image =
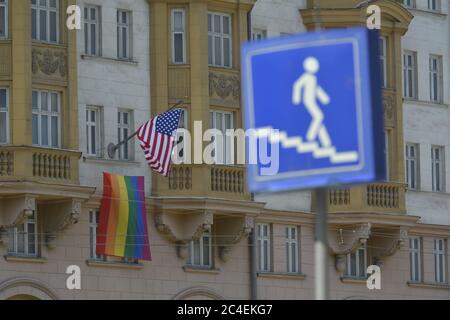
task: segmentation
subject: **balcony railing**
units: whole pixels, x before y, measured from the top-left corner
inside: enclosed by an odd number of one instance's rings
[[[78,164],[80,153],[76,151],[63,150],[24,146],[0,146],[0,180],[9,181],[20,180],[63,183],[74,184],[78,184]]]
[[[246,187],[246,175],[244,166],[210,165],[173,165],[168,179],[163,177],[155,176],[156,182],[154,185],[154,194],[161,196],[181,196],[204,197],[220,198],[242,200],[251,199]]]
[[[349,188],[331,189],[329,192],[329,208],[330,212],[393,212],[400,213],[405,212],[405,193],[406,189],[405,184],[393,182],[381,182],[367,185]]]
[[[240,167],[226,166],[211,166],[211,191],[216,192],[223,192],[228,193],[243,194],[245,189],[244,183],[245,183],[244,177],[245,173],[244,168]]]
[[[172,166],[169,177],[169,189],[172,190],[181,190],[179,191],[187,190],[191,190],[192,188],[192,168],[189,166]]]
[[[14,154],[13,152],[0,150],[0,177],[8,176],[12,176],[14,171]]]

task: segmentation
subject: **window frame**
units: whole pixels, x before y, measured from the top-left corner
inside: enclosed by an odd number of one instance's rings
[[[403,2],[402,2],[405,7],[413,9],[416,9],[416,0],[403,0]],[[410,2],[410,4],[407,4],[407,2]]]
[[[440,12],[441,10],[441,1],[439,0],[428,0],[427,3],[427,9],[432,12]],[[434,3],[435,4],[435,8],[432,8],[432,4]]]
[[[102,31],[101,7],[97,5],[85,4],[83,14],[83,24],[85,29],[84,32],[84,54],[91,56],[102,56],[102,38],[101,40]],[[95,25],[95,34],[96,38],[95,43],[96,49],[94,53],[92,53],[92,48],[91,46],[92,42],[91,25]],[[95,11],[96,19],[94,20],[91,19],[91,11],[93,8]],[[88,19],[86,16],[86,10],[88,10]]]
[[[205,231],[198,240],[193,240],[189,241],[188,248],[188,256],[187,265],[189,266],[201,268],[213,268],[213,256],[212,243],[213,239],[210,231]],[[208,263],[204,262],[205,254],[204,249],[205,243],[204,245],[205,238],[209,239],[208,251],[208,255],[209,259]],[[199,259],[199,264],[195,263],[195,251],[196,241],[198,241]]]
[[[37,212],[33,211],[32,217],[26,217],[24,221],[19,226],[14,227],[8,229],[9,234],[8,235],[9,239],[13,238],[12,242],[9,243],[7,250],[7,254],[11,256],[37,257],[39,256],[39,245],[38,241],[39,237],[38,226],[38,221]],[[34,253],[30,253],[30,245],[29,232],[28,232],[30,225],[34,225]],[[23,246],[24,252],[19,252],[18,243],[18,239],[19,233],[23,233]],[[18,228],[20,226],[23,226],[23,231],[19,231]],[[14,248],[11,250],[11,246]]]
[[[171,58],[172,64],[182,65],[187,63],[187,51],[186,38],[187,34],[186,29],[186,12],[185,8],[172,8],[171,11]],[[176,46],[175,37],[176,34],[182,34],[182,48],[183,54],[182,61],[176,61],[175,46]],[[182,17],[182,30],[175,30],[175,13],[181,13]]]
[[[86,108],[86,156],[100,158],[103,156],[102,149],[103,151],[102,127],[102,108],[98,106],[94,106],[88,105]],[[92,151],[91,141],[92,143],[91,137],[92,137],[90,128],[95,127],[95,143],[96,147],[95,149],[95,153],[89,152]],[[91,119],[91,112],[95,112],[95,120],[94,123]]]
[[[258,28],[253,28],[252,33],[252,41],[257,41],[267,39],[267,31],[266,29]]]
[[[216,143],[218,139],[214,139],[215,150],[214,159],[214,163],[220,165],[226,165],[230,166],[235,164],[235,153],[233,149],[234,147],[234,140],[232,144],[230,139],[234,139],[234,136],[230,138],[227,135],[227,130],[235,130],[235,120],[234,118],[235,114],[233,111],[229,111],[210,109],[210,120],[212,120],[210,126],[213,130],[214,129],[221,131],[223,135],[223,139],[222,158],[223,162],[219,162],[219,155],[217,151],[219,149]],[[217,117],[218,113],[222,115],[222,123],[223,131],[217,128]],[[230,123],[231,129],[226,129],[226,116],[230,116]],[[233,157],[231,160],[231,154]]]
[[[99,210],[92,209],[90,210],[89,211],[89,225],[90,247],[90,259],[92,260],[105,261],[106,257],[102,255],[98,255],[96,252],[97,240],[97,234],[98,228],[100,221],[100,214]]]
[[[443,61],[442,56],[438,55],[433,55],[433,54],[429,56],[429,74],[430,80],[429,78],[430,101],[434,103],[441,104],[443,103]],[[436,76],[437,83],[435,88],[434,80],[434,76]],[[437,71],[433,66],[435,60],[436,61]],[[434,97],[434,90],[436,90],[437,97]]]
[[[50,0],[46,0],[48,5],[44,6],[46,7],[40,5],[40,0],[36,0],[36,4],[31,3],[31,20],[33,15],[32,13],[33,9],[36,10],[36,25],[31,25],[32,30],[31,35],[32,41],[44,43],[57,44],[60,42],[60,16],[59,18],[60,10],[60,0],[55,0],[56,4],[56,8],[54,9],[50,7]],[[40,19],[41,11],[46,11],[46,29],[47,27],[46,34],[47,40],[41,40]],[[51,36],[50,16],[50,12],[56,12],[56,40],[54,41],[50,40]],[[36,39],[33,38],[33,27],[37,28],[36,29]]]
[[[132,45],[133,47],[132,36],[132,11],[124,9],[117,9],[116,26],[117,32],[116,36],[117,44],[117,58],[120,60],[132,60],[133,54]],[[127,55],[123,55],[123,28],[126,28],[127,32],[127,39],[126,43]],[[120,22],[121,13],[126,13],[127,19],[127,23]],[[120,28],[120,33],[119,31]]]
[[[407,99],[417,100],[419,95],[418,88],[418,73],[417,56],[417,52],[409,50],[405,50],[403,54],[403,97]],[[406,65],[409,56],[411,60],[412,65]],[[412,79],[409,81],[408,71],[410,70]],[[411,82],[412,88],[409,88],[409,82]],[[407,93],[411,93],[410,95]]]
[[[380,59],[382,64],[381,68],[382,72],[381,82],[382,80],[382,88],[388,88],[388,78],[387,71],[388,73],[387,66],[388,59],[387,54],[387,39],[385,36],[381,36],[380,39]]]
[[[4,17],[5,28],[4,31],[4,36],[0,35],[0,40],[4,40],[9,38],[9,5],[8,0],[3,0],[3,2],[0,2],[0,7],[4,7],[5,16]]]
[[[410,281],[415,282],[422,282],[423,277],[422,256],[422,237],[413,236],[409,238],[409,248],[410,270]],[[417,265],[416,267],[415,262],[414,255],[417,256]],[[416,277],[417,274],[417,279]]]
[[[390,158],[391,154],[390,149],[390,130],[385,130],[384,133],[384,140],[385,138],[384,144],[385,142],[384,154],[386,170],[386,181],[390,181],[390,172],[391,174],[390,165]]]
[[[130,137],[134,132],[134,115],[133,110],[129,109],[117,109],[117,138],[118,143],[126,139],[123,133],[123,129],[128,129],[127,137]],[[131,140],[121,145],[118,149],[118,159],[124,161],[134,161],[134,144]],[[124,117],[119,115],[128,114],[128,124],[122,123],[121,122]],[[128,152],[128,157],[124,157],[123,153],[126,149]]]
[[[6,139],[4,142],[0,141],[0,145],[5,145],[10,143],[10,116],[9,112],[10,108],[9,103],[9,88],[7,87],[0,87],[0,90],[5,90],[6,100],[6,104],[5,109],[0,109],[0,113],[5,113],[6,117],[5,116],[6,122]]]
[[[286,233],[286,237],[285,241],[286,245],[286,262],[287,270],[286,268],[287,273],[291,273],[295,274],[300,272],[299,263],[299,246],[300,248],[299,241],[299,228],[296,226],[287,226],[285,229]],[[295,253],[295,257],[293,257],[293,253]]]
[[[445,180],[446,179],[445,174],[445,146],[439,146],[433,145],[431,148],[431,154],[432,176],[432,192],[445,192],[446,187]],[[436,150],[440,151],[439,152],[439,159],[436,159]],[[436,167],[437,163],[439,166],[439,171],[436,176]],[[439,181],[437,181],[437,176],[439,177]]]
[[[271,272],[272,268],[271,267],[271,225],[267,223],[258,223],[256,228],[257,232],[257,236],[258,260],[258,271],[263,272]],[[264,244],[266,243],[267,252],[264,251]],[[265,236],[264,234],[264,227],[267,231]],[[267,266],[264,265],[267,264]]]
[[[367,277],[367,259],[367,244],[364,244],[359,247],[353,252],[347,254],[346,257],[346,264],[345,277],[351,278],[362,279],[366,279]],[[359,251],[363,251],[364,253],[364,260],[363,264],[364,264],[363,276],[359,275],[361,274],[360,265],[360,258]],[[355,258],[355,275],[352,274],[351,265],[351,261],[353,255]]]
[[[32,145],[46,148],[57,149],[61,149],[62,137],[62,131],[61,124],[62,120],[61,99],[61,93],[56,91],[33,89],[31,93],[37,92],[38,96],[37,100],[39,108],[35,109],[32,102],[32,117],[37,114],[38,118],[38,126],[37,130],[38,138],[38,143],[32,142]],[[48,118],[47,132],[48,138],[48,145],[42,145],[42,116],[47,116]],[[52,125],[51,121],[52,117],[57,117],[58,133],[57,131],[58,137],[57,146],[53,146],[52,142],[53,140],[53,134]],[[57,98],[57,112],[52,111],[51,100],[52,94],[56,94]],[[47,102],[48,110],[42,110],[42,93],[47,93]],[[32,122],[32,139],[33,137],[33,120]]]
[[[420,146],[418,143],[414,143],[407,142],[405,145],[405,176],[408,189],[413,190],[420,190]],[[415,179],[413,184],[410,178],[414,174]],[[411,150],[414,150],[414,155],[411,155]],[[414,168],[410,167],[414,166]]]
[[[446,239],[434,239],[433,255],[434,255],[435,282],[438,283],[447,283],[447,260],[446,262],[447,257],[446,250],[447,250],[447,246]],[[442,265],[440,264],[438,260],[441,255],[442,259]],[[442,243],[442,249],[439,249],[438,243]],[[442,271],[442,280],[439,276],[440,272],[438,271]],[[439,269],[442,267],[442,270]]]
[[[220,12],[208,11],[208,52],[208,64],[210,67],[227,68],[233,68],[233,24],[232,15],[227,13]],[[220,59],[220,63],[216,61],[216,56],[215,41],[216,37],[220,39],[220,45],[221,50]],[[224,47],[225,39],[229,40],[229,65],[225,65],[225,51]],[[215,32],[214,28],[214,24],[215,16],[220,17],[220,32]],[[228,29],[229,27],[229,34],[225,34],[223,30],[224,22],[224,17],[229,19]],[[214,38],[214,42],[212,41]]]

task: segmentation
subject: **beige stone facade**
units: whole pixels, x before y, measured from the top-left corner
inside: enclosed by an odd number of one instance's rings
[[[81,185],[78,167],[86,151],[79,148],[80,141],[87,137],[79,134],[79,114],[78,65],[84,41],[76,31],[68,31],[65,25],[67,5],[77,3],[83,9],[90,2],[58,0],[56,41],[32,41],[32,14],[29,0],[8,0],[8,34],[0,43],[0,89],[7,89],[9,100],[9,140],[0,147],[0,299],[314,299],[314,207],[299,197],[298,206],[308,210],[277,210],[277,198],[252,197],[246,188],[245,167],[201,164],[174,166],[169,179],[152,174],[151,185],[146,195],[152,262],[139,262],[97,257],[93,252],[97,211],[100,204],[101,184]],[[413,16],[396,1],[376,0],[383,13],[382,33],[388,44],[388,86],[384,92],[385,122],[389,138],[390,179],[386,182],[352,188],[331,190],[329,195],[330,215],[329,233],[330,245],[330,298],[335,299],[450,299],[447,240],[450,234],[450,226],[420,223],[420,217],[409,215],[405,203],[405,194],[401,39],[407,31]],[[235,129],[243,126],[240,92],[240,44],[250,38],[250,15],[255,0],[142,0],[149,14],[135,13],[134,20],[149,24],[148,44],[150,48],[150,114],[157,115],[181,99],[187,115],[187,127],[193,131],[195,120],[208,124],[215,113],[231,115]],[[365,24],[364,8],[355,6],[356,1],[321,1],[320,18],[313,0],[297,11],[307,29],[312,29],[318,17],[325,28]],[[46,113],[34,112],[33,92],[57,93],[60,113],[56,112],[60,125],[59,143],[51,148],[40,139],[34,141],[33,112],[41,117]],[[183,61],[174,60],[174,11],[183,13]],[[370,265],[381,266],[381,290],[369,290],[366,285],[366,268]],[[67,268],[73,264],[81,268],[81,290],[67,289]],[[146,170],[143,159],[112,163],[105,159],[94,159],[103,167],[120,167],[125,174],[129,165]],[[222,46],[217,58],[212,58],[209,42],[220,37]],[[132,59],[118,63],[140,65]],[[296,202],[296,194],[283,195]],[[109,23],[115,19],[104,15],[103,19]],[[215,19],[222,27],[215,31]],[[136,127],[144,119],[134,119]],[[101,9],[103,1],[94,1]],[[35,106],[42,109],[42,101]]]

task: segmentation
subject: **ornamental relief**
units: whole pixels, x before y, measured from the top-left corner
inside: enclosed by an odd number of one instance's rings
[[[37,74],[39,70],[44,74],[50,76],[59,73],[59,76],[64,78],[67,74],[67,57],[65,53],[61,51],[53,51],[49,49],[42,49],[32,48],[32,73]]]
[[[385,120],[389,121],[393,121],[394,119],[394,115],[395,99],[393,95],[388,94],[384,94],[383,99],[383,107]]]
[[[210,97],[215,95],[224,100],[231,100],[234,102],[239,102],[240,94],[240,80],[238,76],[212,73],[209,73],[209,87]]]

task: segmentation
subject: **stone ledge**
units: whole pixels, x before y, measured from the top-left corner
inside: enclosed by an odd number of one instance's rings
[[[91,267],[98,267],[113,268],[134,269],[139,270],[144,268],[144,265],[141,263],[132,263],[112,262],[108,261],[92,260],[86,260],[86,264]]]
[[[408,281],[407,284],[409,287],[416,288],[428,288],[441,289],[445,289],[450,290],[450,284],[440,283],[434,283],[420,282],[416,282]]]
[[[7,262],[14,262],[29,263],[33,263],[42,264],[47,263],[47,259],[39,257],[27,256],[6,255],[5,255],[4,258]]]
[[[405,103],[406,103],[417,106],[422,106],[433,107],[443,109],[448,109],[449,107],[449,105],[444,103],[434,102],[430,101],[422,100],[411,98],[405,98],[404,96],[403,101]]]
[[[446,12],[442,11],[442,9],[438,10],[434,10],[422,8],[419,8],[407,7],[405,8],[413,12],[419,12],[427,14],[431,14],[440,16],[445,17],[448,15]]]
[[[360,278],[344,276],[339,279],[344,283],[353,284],[357,284],[366,285],[367,279],[365,278]]]
[[[123,59],[108,57],[101,56],[97,56],[82,54],[81,57],[82,60],[104,61],[109,62],[114,62],[126,64],[131,65],[138,65],[139,63],[138,61],[131,59]]]
[[[205,267],[199,267],[195,266],[185,265],[183,268],[184,272],[193,273],[197,273],[214,274],[212,275],[218,274],[220,273],[220,269],[211,268]]]
[[[268,272],[258,272],[257,275],[257,277],[264,278],[274,278],[278,279],[295,280],[304,280],[306,279],[306,275],[299,273],[286,273]]]

